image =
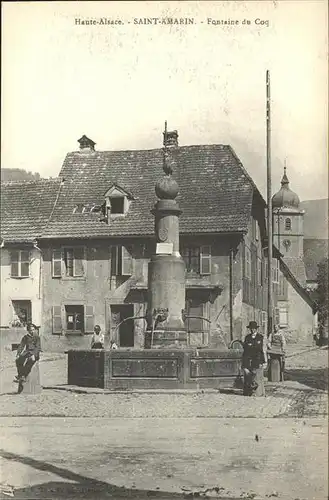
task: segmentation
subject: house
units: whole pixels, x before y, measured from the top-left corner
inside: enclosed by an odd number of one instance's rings
[[[84,136],[79,140],[80,150],[67,154],[59,175],[62,180],[56,205],[38,243],[43,253],[43,307],[42,311],[44,344],[48,349],[59,350],[71,347],[90,347],[90,334],[97,323],[107,335],[107,343],[111,337],[122,347],[144,347],[145,316],[147,304],[147,283],[148,261],[155,250],[154,219],[151,210],[156,200],[154,189],[156,181],[162,176],[163,149],[124,151],[96,151],[94,142]],[[265,241],[265,202],[231,147],[226,145],[178,146],[178,134],[171,134],[170,162],[180,190],[177,200],[182,210],[180,221],[180,250],[186,265],[186,312],[191,318],[186,320],[190,345],[218,347],[244,337],[246,324],[254,318],[266,331],[267,287],[264,251]],[[273,276],[275,289],[278,281],[278,260],[274,259]]]
[[[40,249],[37,244],[39,238],[52,212],[60,186],[60,179],[48,179],[39,181],[17,182],[9,182],[1,183],[1,324],[1,328],[20,327],[31,321],[37,325],[41,325],[42,299],[42,257]]]
[[[2,228],[2,281],[1,324],[6,327],[29,319],[41,326],[44,350],[61,351],[70,348],[89,348],[94,325],[99,324],[106,335],[106,345],[112,338],[122,348],[143,348],[145,340],[148,272],[148,262],[155,251],[154,218],[151,212],[156,200],[154,186],[163,174],[163,149],[123,151],[96,151],[94,141],[83,135],[79,141],[79,149],[67,154],[58,178],[40,181],[3,184],[1,206]],[[178,132],[169,132],[168,161],[180,190],[177,200],[182,211],[180,218],[180,251],[186,266],[186,323],[190,346],[228,347],[234,339],[243,339],[249,320],[257,320],[264,335],[267,331],[267,242],[265,217],[266,203],[231,147],[227,145],[208,145],[178,146]],[[283,327],[291,328],[291,341],[300,341],[312,332],[315,307],[305,287],[302,253],[302,230],[303,212],[295,195],[286,203],[286,191],[273,198],[274,216],[274,242],[271,281],[275,319]],[[282,189],[288,188],[285,179]]]
[[[280,327],[285,329],[288,340],[300,343],[310,343],[317,328],[317,321],[316,306],[307,288],[307,279],[304,258],[304,220],[305,212],[301,206],[298,195],[290,189],[285,166],[280,190],[272,196],[273,218],[273,243],[278,249],[282,256],[280,260],[279,285],[277,300],[277,313],[276,322]]]

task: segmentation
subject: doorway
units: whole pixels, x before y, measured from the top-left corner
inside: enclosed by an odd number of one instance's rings
[[[124,320],[133,316],[134,316],[134,304],[122,304],[118,305],[110,305],[111,313],[111,333],[112,339],[116,341],[120,347],[134,347],[134,322],[131,318],[124,322]]]

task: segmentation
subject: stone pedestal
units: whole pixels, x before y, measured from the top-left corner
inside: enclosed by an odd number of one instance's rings
[[[33,395],[40,394],[42,390],[42,388],[40,382],[39,361],[33,364],[31,371],[27,377],[25,382],[23,383],[20,382],[18,386],[18,393],[23,394],[29,394]]]
[[[146,334],[146,347],[153,348],[165,347],[169,348],[174,347],[182,347],[187,345],[187,335],[182,316],[182,311],[185,307],[185,267],[183,259],[179,255],[154,255],[149,263],[148,280],[149,278],[148,293],[148,311],[147,316],[148,328]]]

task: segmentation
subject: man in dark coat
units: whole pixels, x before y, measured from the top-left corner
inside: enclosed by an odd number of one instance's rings
[[[243,346],[244,350],[242,360],[242,367],[244,371],[244,394],[249,396],[254,395],[261,396],[265,395],[265,391],[263,373],[263,365],[266,361],[265,358],[263,342],[263,336],[258,331],[258,325],[256,321],[250,321],[247,327],[250,331],[250,333],[246,335]]]
[[[14,382],[25,381],[33,366],[35,362],[39,360],[41,348],[39,333],[37,327],[31,323],[27,325],[27,334],[23,336],[23,337],[17,350],[16,362],[17,372],[17,376]]]

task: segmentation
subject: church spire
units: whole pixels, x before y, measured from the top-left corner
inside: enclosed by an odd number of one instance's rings
[[[281,182],[281,187],[279,191],[273,195],[272,200],[272,205],[273,209],[290,208],[299,209],[300,201],[298,195],[291,190],[289,186],[289,180],[287,176],[287,171],[286,160],[285,158],[284,165],[284,171],[283,176]]]
[[[281,182],[281,186],[284,187],[288,187],[289,183],[289,181],[286,173],[287,169],[286,164],[286,160],[285,158],[284,167],[284,172]]]

